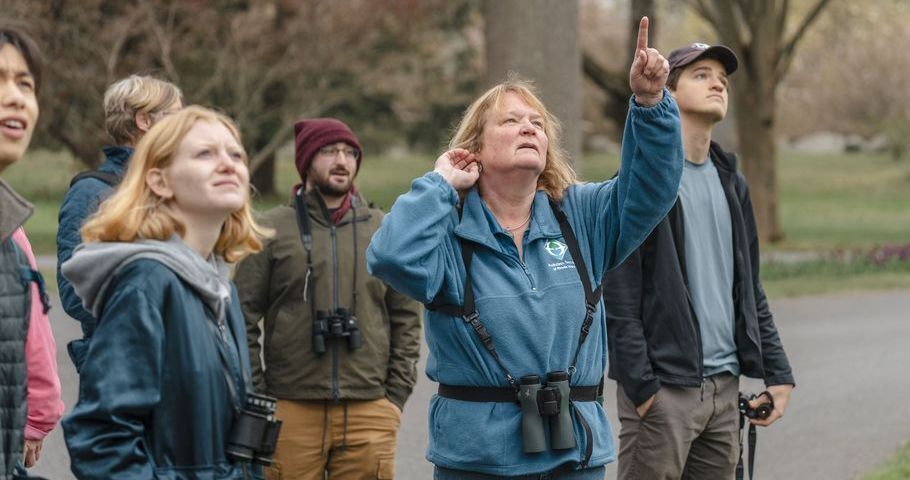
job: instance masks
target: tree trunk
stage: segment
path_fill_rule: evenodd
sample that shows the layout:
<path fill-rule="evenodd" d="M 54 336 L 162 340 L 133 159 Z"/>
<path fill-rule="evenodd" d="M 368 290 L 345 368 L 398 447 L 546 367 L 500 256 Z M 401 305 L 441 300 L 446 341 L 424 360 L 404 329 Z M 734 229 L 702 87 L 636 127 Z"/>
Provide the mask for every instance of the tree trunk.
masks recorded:
<path fill-rule="evenodd" d="M 266 157 L 259 167 L 251 175 L 250 182 L 259 196 L 269 196 L 275 194 L 275 165 L 276 155 L 273 153 Z"/>
<path fill-rule="evenodd" d="M 658 29 L 661 27 L 659 22 L 655 22 L 656 12 L 655 0 L 632 0 L 630 7 L 629 29 L 627 33 L 626 55 L 626 59 L 624 71 L 628 74 L 632 63 L 637 53 L 635 50 L 637 42 L 639 26 L 642 17 L 649 16 L 649 46 L 653 47 L 658 37 Z M 669 51 L 663 55 L 669 56 Z"/>
<path fill-rule="evenodd" d="M 579 34 L 579 9 L 578 0 L 487 0 L 484 4 L 487 76 L 488 87 L 505 80 L 509 72 L 515 72 L 523 78 L 534 82 L 546 107 L 562 122 L 563 132 L 561 144 L 577 168 L 580 164 L 582 136 L 581 127 L 582 110 L 581 97 L 582 83 L 581 79 L 582 63 Z"/>
<path fill-rule="evenodd" d="M 626 58 L 622 68 L 617 71 L 608 70 L 599 64 L 592 56 L 587 54 L 583 54 L 583 71 L 586 77 L 594 83 L 607 97 L 603 111 L 604 116 L 612 121 L 615 125 L 617 134 L 615 140 L 620 141 L 628 112 L 631 90 L 629 86 L 629 70 L 634 59 L 639 23 L 642 16 L 648 16 L 650 21 L 649 30 L 649 36 L 652 42 L 657 38 L 656 29 L 659 24 L 655 22 L 656 10 L 655 0 L 631 0 L 629 26 L 625 48 Z M 670 55 L 667 51 L 663 55 Z"/>
<path fill-rule="evenodd" d="M 792 35 L 785 35 L 791 4 L 786 0 L 770 0 L 763 2 L 732 2 L 728 0 L 688 0 L 688 4 L 714 28 L 720 40 L 735 51 L 740 61 L 740 68 L 731 79 L 743 173 L 748 180 L 760 241 L 773 242 L 782 240 L 784 236 L 779 217 L 777 179 L 775 122 L 777 89 L 792 62 L 794 49 L 810 26 L 831 0 L 817 0 L 800 22 Z"/>
<path fill-rule="evenodd" d="M 751 77 L 743 75 L 737 77 L 733 77 L 736 125 L 739 142 L 739 148 L 742 171 L 748 182 L 760 240 L 764 242 L 776 242 L 785 238 L 779 219 L 775 130 L 776 85 L 769 79 L 759 84 Z"/>

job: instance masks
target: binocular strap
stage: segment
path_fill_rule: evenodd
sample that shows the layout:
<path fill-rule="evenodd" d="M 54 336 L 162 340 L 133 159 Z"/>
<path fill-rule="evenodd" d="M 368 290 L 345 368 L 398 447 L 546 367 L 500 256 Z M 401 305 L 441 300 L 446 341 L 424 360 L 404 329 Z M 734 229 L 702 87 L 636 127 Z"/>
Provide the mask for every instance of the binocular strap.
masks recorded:
<path fill-rule="evenodd" d="M 215 326 L 213 322 L 208 319 L 203 319 L 209 326 L 213 334 L 216 338 L 216 342 L 221 342 L 222 344 L 218 349 L 221 365 L 236 414 L 243 406 L 243 399 L 240 399 L 236 390 L 236 386 L 228 367 L 229 361 L 226 350 L 226 338 L 221 335 L 219 328 Z"/>
<path fill-rule="evenodd" d="M 316 309 L 315 298 L 310 298 L 308 292 L 310 285 L 310 278 L 313 271 L 312 254 L 313 240 L 311 223 L 304 198 L 304 191 L 305 187 L 301 186 L 294 195 L 294 209 L 299 233 L 306 255 L 307 263 L 304 286 L 304 301 L 310 303 L 311 309 L 311 318 L 315 320 L 316 316 Z M 357 238 L 357 211 L 356 202 L 352 202 L 351 209 L 353 218 L 350 222 L 352 226 L 353 248 L 355 254 L 353 258 L 351 311 L 356 314 L 358 294 L 357 283 L 357 272 L 358 268 L 356 252 L 359 252 Z M 338 301 L 337 296 L 338 289 L 337 282 L 337 275 L 335 275 L 336 284 L 333 289 L 333 307 L 337 308 Z M 328 215 L 330 223 L 332 216 Z M 333 232 L 336 226 L 332 226 Z"/>
<path fill-rule="evenodd" d="M 464 401 L 479 402 L 518 403 L 516 391 L 509 387 L 494 387 L 462 386 L 443 384 L 439 384 L 437 393 L 441 397 Z M 601 378 L 601 384 L 589 386 L 570 386 L 570 402 L 584 402 L 599 401 L 601 397 L 603 382 Z"/>
<path fill-rule="evenodd" d="M 757 444 L 757 433 L 755 424 L 748 423 L 748 443 L 749 450 L 748 467 L 749 479 L 754 478 L 754 467 L 755 455 Z M 740 432 L 739 436 L 740 444 L 740 454 L 738 463 L 736 469 L 736 480 L 744 480 L 744 467 L 743 462 L 744 444 L 743 435 L 746 429 L 746 415 L 740 415 Z"/>
<path fill-rule="evenodd" d="M 461 240 L 460 244 L 463 263 L 465 270 L 464 302 L 462 306 L 447 304 L 441 301 L 438 297 L 426 305 L 427 309 L 462 318 L 474 330 L 475 334 L 503 371 L 511 388 L 516 392 L 520 389 L 515 379 L 499 356 L 494 346 L 492 336 L 480 320 L 480 316 L 475 304 L 471 278 L 471 266 L 474 250 L 474 242 Z M 570 375 L 574 374 L 579 354 L 593 324 L 594 316 L 597 306 L 601 299 L 602 283 L 593 289 L 577 239 L 565 213 L 553 199 L 549 197 L 549 205 L 558 222 L 561 234 L 564 238 L 583 287 L 585 300 L 585 315 L 580 330 L 578 343 L 568 370 Z"/>
<path fill-rule="evenodd" d="M 593 433 L 590 426 L 580 411 L 574 406 L 574 402 L 570 402 L 570 406 L 575 414 L 585 433 L 585 451 L 583 459 L 581 461 L 581 468 L 587 468 L 589 462 L 593 452 Z"/>
<path fill-rule="evenodd" d="M 509 387 L 477 387 L 440 385 L 438 393 L 443 397 L 467 401 L 492 402 L 517 402 L 520 388 L 515 379 L 497 353 L 490 333 L 481 322 L 475 304 L 471 278 L 471 264 L 474 251 L 474 243 L 461 239 L 460 243 L 463 263 L 465 270 L 464 302 L 462 306 L 446 304 L 436 298 L 426 308 L 462 318 L 473 330 L 478 338 L 505 374 Z M 585 314 L 580 330 L 578 344 L 572 358 L 568 371 L 570 377 L 576 370 L 576 365 L 580 351 L 589 333 L 601 295 L 602 285 L 592 288 L 591 281 L 577 239 L 565 214 L 558 204 L 551 198 L 549 204 L 553 213 L 556 218 L 584 290 Z M 593 452 L 593 432 L 587 421 L 574 405 L 574 401 L 597 401 L 602 394 L 603 376 L 599 385 L 588 387 L 572 387 L 570 391 L 570 400 L 569 405 L 584 430 L 586 443 L 584 455 L 581 461 L 581 467 L 586 468 Z M 584 398 L 575 397 L 581 395 L 584 390 Z"/>

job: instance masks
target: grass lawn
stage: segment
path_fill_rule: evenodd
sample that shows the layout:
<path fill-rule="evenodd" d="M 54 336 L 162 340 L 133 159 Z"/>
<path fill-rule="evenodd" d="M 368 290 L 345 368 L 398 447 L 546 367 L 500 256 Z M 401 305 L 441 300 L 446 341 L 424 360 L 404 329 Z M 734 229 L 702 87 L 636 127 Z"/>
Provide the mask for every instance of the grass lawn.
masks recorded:
<path fill-rule="evenodd" d="M 867 250 L 883 244 L 910 244 L 910 161 L 895 162 L 886 155 L 857 154 L 825 155 L 782 153 L 780 160 L 781 213 L 786 239 L 780 244 L 765 246 L 765 250 L 805 250 L 812 251 Z M 810 262 L 799 266 L 766 264 L 762 272 L 764 284 L 770 296 L 788 296 L 858 289 L 910 288 L 910 261 L 878 267 L 864 262 L 844 264 L 825 262 Z M 22 161 L 4 172 L 4 178 L 36 205 L 36 213 L 26 226 L 35 251 L 40 254 L 54 254 L 58 209 L 70 178 L 83 169 L 66 154 L 33 150 Z M 432 169 L 435 154 L 390 157 L 366 156 L 357 180 L 358 186 L 369 200 L 387 211 L 397 196 L 408 189 L 411 180 Z M 290 189 L 298 180 L 290 153 L 285 150 L 286 156 L 279 157 L 276 175 L 276 196 L 255 199 L 257 209 L 265 209 L 288 200 Z M 618 157 L 609 155 L 594 154 L 586 156 L 580 170 L 582 179 L 597 180 L 611 177 L 617 169 Z"/>
<path fill-rule="evenodd" d="M 910 478 L 910 443 L 909 443 L 901 450 L 888 462 L 878 467 L 867 475 L 863 477 L 863 480 L 905 480 Z"/>
<path fill-rule="evenodd" d="M 794 264 L 766 263 L 762 267 L 761 275 L 763 286 L 767 295 L 772 298 L 791 297 L 806 295 L 865 290 L 910 289 L 910 261 L 895 261 L 880 265 L 875 265 L 863 259 L 848 263 L 816 261 Z"/>
<path fill-rule="evenodd" d="M 782 156 L 780 163 L 781 199 L 781 213 L 786 239 L 778 248 L 818 249 L 868 247 L 877 244 L 910 244 L 910 161 L 895 162 L 888 155 L 820 155 L 794 154 Z"/>

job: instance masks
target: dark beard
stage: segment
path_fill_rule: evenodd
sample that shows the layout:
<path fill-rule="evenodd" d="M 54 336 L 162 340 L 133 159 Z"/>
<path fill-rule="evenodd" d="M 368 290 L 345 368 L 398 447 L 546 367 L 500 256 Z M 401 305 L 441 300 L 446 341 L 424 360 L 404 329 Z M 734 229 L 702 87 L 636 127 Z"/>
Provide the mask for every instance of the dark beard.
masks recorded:
<path fill-rule="evenodd" d="M 337 187 L 329 182 L 318 179 L 313 179 L 313 185 L 318 192 L 325 198 L 338 198 L 343 197 L 350 192 L 353 182 L 348 182 L 346 186 L 342 187 Z"/>

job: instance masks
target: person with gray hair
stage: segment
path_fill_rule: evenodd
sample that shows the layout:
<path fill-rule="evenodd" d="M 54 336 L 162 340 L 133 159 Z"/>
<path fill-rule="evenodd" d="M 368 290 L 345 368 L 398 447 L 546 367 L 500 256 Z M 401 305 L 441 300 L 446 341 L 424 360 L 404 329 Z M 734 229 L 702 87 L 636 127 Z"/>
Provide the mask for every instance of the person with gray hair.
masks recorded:
<path fill-rule="evenodd" d="M 105 160 L 98 169 L 81 173 L 74 178 L 60 208 L 57 238 L 57 276 L 58 288 L 64 311 L 82 324 L 83 338 L 74 340 L 67 346 L 69 354 L 77 370 L 80 371 L 88 342 L 97 323 L 95 318 L 86 310 L 67 279 L 61 274 L 60 266 L 70 259 L 75 247 L 82 242 L 80 230 L 84 222 L 113 191 L 124 175 L 135 146 L 146 132 L 158 121 L 182 108 L 183 98 L 181 90 L 172 83 L 148 75 L 131 75 L 110 85 L 104 95 L 105 128 L 115 145 L 103 147 Z"/>

